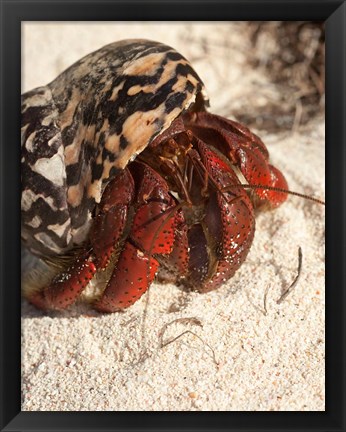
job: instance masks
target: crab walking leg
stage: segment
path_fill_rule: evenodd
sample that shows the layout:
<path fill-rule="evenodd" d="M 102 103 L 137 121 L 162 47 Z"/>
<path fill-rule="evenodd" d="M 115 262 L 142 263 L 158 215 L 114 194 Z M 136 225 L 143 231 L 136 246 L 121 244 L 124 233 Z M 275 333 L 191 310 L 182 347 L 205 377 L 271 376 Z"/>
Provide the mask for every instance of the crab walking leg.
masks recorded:
<path fill-rule="evenodd" d="M 206 208 L 205 220 L 207 236 L 209 239 L 209 249 L 212 250 L 213 259 L 216 263 L 214 267 L 214 272 L 210 274 L 201 285 L 199 291 L 206 292 L 219 286 L 233 276 L 237 269 L 241 266 L 247 255 L 251 246 L 255 229 L 255 220 L 252 204 L 242 186 L 236 187 L 240 183 L 236 175 L 228 163 L 221 154 L 207 146 L 198 139 L 198 148 L 204 165 L 216 188 L 209 185 L 210 196 Z M 232 186 L 231 192 L 221 192 L 225 187 Z"/>
<path fill-rule="evenodd" d="M 128 238 L 116 264 L 113 272 L 102 296 L 95 304 L 95 308 L 103 312 L 111 312 L 128 307 L 138 300 L 150 286 L 159 268 L 159 263 L 153 255 L 165 255 L 170 254 L 173 248 L 175 235 L 174 230 L 176 222 L 175 202 L 169 193 L 166 181 L 150 167 L 143 163 L 134 163 L 131 168 L 136 182 L 138 191 L 136 199 L 137 204 L 133 223 Z"/>
<path fill-rule="evenodd" d="M 238 166 L 248 183 L 255 186 L 262 185 L 263 189 L 259 188 L 253 189 L 258 198 L 257 206 L 267 204 L 272 208 L 279 207 L 287 198 L 288 193 L 266 189 L 274 187 L 286 190 L 288 189 L 288 184 L 283 174 L 269 163 L 269 154 L 266 147 L 260 138 L 243 125 L 235 121 L 205 112 L 185 114 L 185 126 L 192 131 L 195 136 L 215 147 L 225 155 L 234 165 Z"/>
<path fill-rule="evenodd" d="M 288 190 L 288 184 L 283 174 L 277 168 L 270 164 L 269 163 L 270 177 L 270 185 L 269 186 L 285 190 Z M 283 192 L 278 192 L 274 190 L 267 189 L 265 197 L 270 203 L 273 208 L 281 205 L 287 198 L 287 193 Z"/>
<path fill-rule="evenodd" d="M 101 312 L 112 312 L 123 309 L 130 306 L 140 298 L 148 288 L 155 276 L 159 265 L 156 259 L 147 257 L 138 249 L 130 243 L 126 242 L 125 247 L 120 256 L 115 269 L 100 300 L 94 304 L 95 308 Z"/>
<path fill-rule="evenodd" d="M 128 214 L 128 206 L 119 204 L 108 210 L 110 211 L 103 214 L 99 214 L 95 217 L 90 234 L 91 243 L 93 247 L 94 261 L 98 269 L 105 269 L 110 262 L 113 254 L 117 249 L 126 226 Z"/>
<path fill-rule="evenodd" d="M 64 309 L 74 303 L 78 297 L 94 276 L 96 272 L 96 266 L 85 257 L 81 257 L 76 260 L 74 264 L 65 271 L 57 275 L 47 287 L 39 291 L 33 292 L 28 299 L 33 304 L 37 307 L 44 310 L 55 309 Z"/>
<path fill-rule="evenodd" d="M 150 202 L 139 209 L 135 217 L 133 227 L 129 237 L 129 241 L 127 241 L 101 299 L 95 304 L 95 308 L 103 312 L 113 312 L 130 306 L 138 300 L 147 290 L 154 279 L 159 267 L 158 261 L 151 254 L 169 254 L 172 249 L 174 241 L 174 232 L 175 218 L 162 213 L 162 208 L 166 208 L 166 204 L 155 202 Z M 158 214 L 161 217 L 155 218 Z"/>
<path fill-rule="evenodd" d="M 98 208 L 99 212 L 94 219 L 90 232 L 90 239 L 93 249 L 94 261 L 98 269 L 105 269 L 108 265 L 111 259 L 112 255 L 120 246 L 124 232 L 128 224 L 129 214 L 129 209 L 134 198 L 134 182 L 128 168 L 119 173 L 115 179 L 108 184 L 103 193 L 101 202 Z"/>

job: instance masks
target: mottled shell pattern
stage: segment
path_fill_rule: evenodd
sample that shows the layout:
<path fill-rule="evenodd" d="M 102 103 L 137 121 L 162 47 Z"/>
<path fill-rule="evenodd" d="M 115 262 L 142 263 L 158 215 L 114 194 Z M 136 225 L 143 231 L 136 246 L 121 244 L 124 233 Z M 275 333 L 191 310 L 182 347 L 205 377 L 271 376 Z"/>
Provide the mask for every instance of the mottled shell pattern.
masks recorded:
<path fill-rule="evenodd" d="M 22 198 L 21 205 L 22 227 L 22 239 L 27 248 L 40 257 L 65 253 L 75 245 L 81 244 L 87 237 L 94 208 L 100 201 L 103 190 L 107 183 L 145 148 L 155 136 L 167 129 L 174 119 L 195 102 L 197 97 L 200 101 L 207 100 L 202 82 L 187 60 L 172 48 L 161 43 L 145 40 L 126 40 L 110 44 L 86 56 L 71 66 L 48 85 L 37 88 L 22 95 L 21 161 L 22 171 Z"/>

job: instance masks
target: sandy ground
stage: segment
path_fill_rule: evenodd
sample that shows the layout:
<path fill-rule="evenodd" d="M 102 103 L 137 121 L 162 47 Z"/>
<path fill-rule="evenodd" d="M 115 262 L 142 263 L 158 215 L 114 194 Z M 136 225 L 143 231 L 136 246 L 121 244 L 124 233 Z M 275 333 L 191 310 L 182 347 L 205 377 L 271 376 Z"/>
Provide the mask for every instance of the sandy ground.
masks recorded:
<path fill-rule="evenodd" d="M 325 409 L 324 372 L 325 345 L 324 318 L 325 259 L 324 254 L 324 207 L 296 197 L 290 197 L 284 205 L 275 211 L 259 215 L 254 243 L 247 260 L 233 278 L 219 290 L 207 294 L 187 293 L 174 286 L 153 284 L 147 295 L 124 313 L 101 315 L 80 302 L 65 312 L 42 313 L 23 300 L 22 307 L 22 409 L 26 411 L 166 410 L 289 411 L 320 411 Z M 256 97 L 258 104 L 277 97 L 277 88 L 258 70 L 249 70 L 246 61 L 249 44 L 240 31 L 241 23 L 138 23 L 121 23 L 27 23 L 23 24 L 22 92 L 47 83 L 74 61 L 107 43 L 124 38 L 137 37 L 156 39 L 173 46 L 191 60 L 207 87 L 213 112 L 226 115 L 245 106 L 250 97 Z M 262 131 L 260 135 L 269 148 L 273 164 L 284 172 L 292 190 L 324 198 L 324 118 L 317 118 L 304 127 L 270 135 Z M 298 284 L 283 302 L 277 303 L 279 297 L 296 277 L 299 245 L 303 254 L 303 268 Z"/>

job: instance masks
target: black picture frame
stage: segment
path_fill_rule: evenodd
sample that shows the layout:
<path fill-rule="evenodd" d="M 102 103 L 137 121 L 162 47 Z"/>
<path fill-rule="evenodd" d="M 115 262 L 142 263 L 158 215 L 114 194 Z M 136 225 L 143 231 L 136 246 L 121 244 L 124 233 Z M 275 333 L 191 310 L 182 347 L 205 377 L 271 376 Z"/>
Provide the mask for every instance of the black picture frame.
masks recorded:
<path fill-rule="evenodd" d="M 81 0 L 63 1 L 1 0 L 1 172 L 1 222 L 0 229 L 1 249 L 1 306 L 0 427 L 1 431 L 38 430 L 53 431 L 82 430 L 235 430 L 336 431 L 345 431 L 345 312 L 345 201 L 346 189 L 345 168 L 346 164 L 345 127 L 346 6 L 344 1 L 325 0 L 285 1 L 240 0 L 236 1 L 126 1 L 120 2 L 109 0 L 93 1 Z M 326 412 L 101 412 L 21 412 L 20 385 L 21 352 L 20 347 L 20 154 L 19 141 L 20 105 L 21 21 L 48 21 L 177 20 L 205 21 L 232 20 L 314 20 L 326 22 L 326 138 L 327 206 L 326 223 L 327 275 L 326 279 L 327 291 L 326 316 L 327 320 L 326 359 Z"/>

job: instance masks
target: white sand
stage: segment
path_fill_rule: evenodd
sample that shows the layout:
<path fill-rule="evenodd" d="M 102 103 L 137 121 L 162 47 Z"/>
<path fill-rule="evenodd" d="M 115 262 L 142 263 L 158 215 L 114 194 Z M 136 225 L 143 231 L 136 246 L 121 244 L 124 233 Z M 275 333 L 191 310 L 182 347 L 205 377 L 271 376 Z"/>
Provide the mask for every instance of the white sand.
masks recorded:
<path fill-rule="evenodd" d="M 153 284 L 148 294 L 124 313 L 101 315 L 80 303 L 63 312 L 42 313 L 23 300 L 22 309 L 22 409 L 27 411 L 100 410 L 166 410 L 315 411 L 325 410 L 324 335 L 324 207 L 295 197 L 291 197 L 280 209 L 258 216 L 254 243 L 246 262 L 232 279 L 220 289 L 205 295 L 184 293 L 176 286 Z M 94 24 L 77 23 L 61 24 L 28 23 L 23 26 L 23 91 L 46 84 L 75 60 L 107 43 L 124 38 L 141 37 L 159 40 L 175 47 L 191 60 L 209 90 L 212 112 L 228 115 L 232 110 L 246 105 L 246 101 L 255 91 L 258 98 L 275 98 L 277 89 L 256 70 L 244 72 L 248 41 L 244 40 L 239 29 L 240 24 L 217 23 L 203 24 L 106 23 Z M 260 135 L 268 147 L 274 164 L 285 173 L 291 189 L 324 198 L 324 118 L 319 118 L 312 124 L 295 132 L 278 135 Z M 297 273 L 298 245 L 303 250 L 303 270 L 297 286 L 280 305 L 275 302 L 294 279 Z M 164 342 L 190 331 L 160 349 L 160 334 L 164 329 Z M 206 53 L 201 48 L 206 37 L 211 50 Z M 180 310 L 173 312 L 174 306 L 180 305 Z"/>

